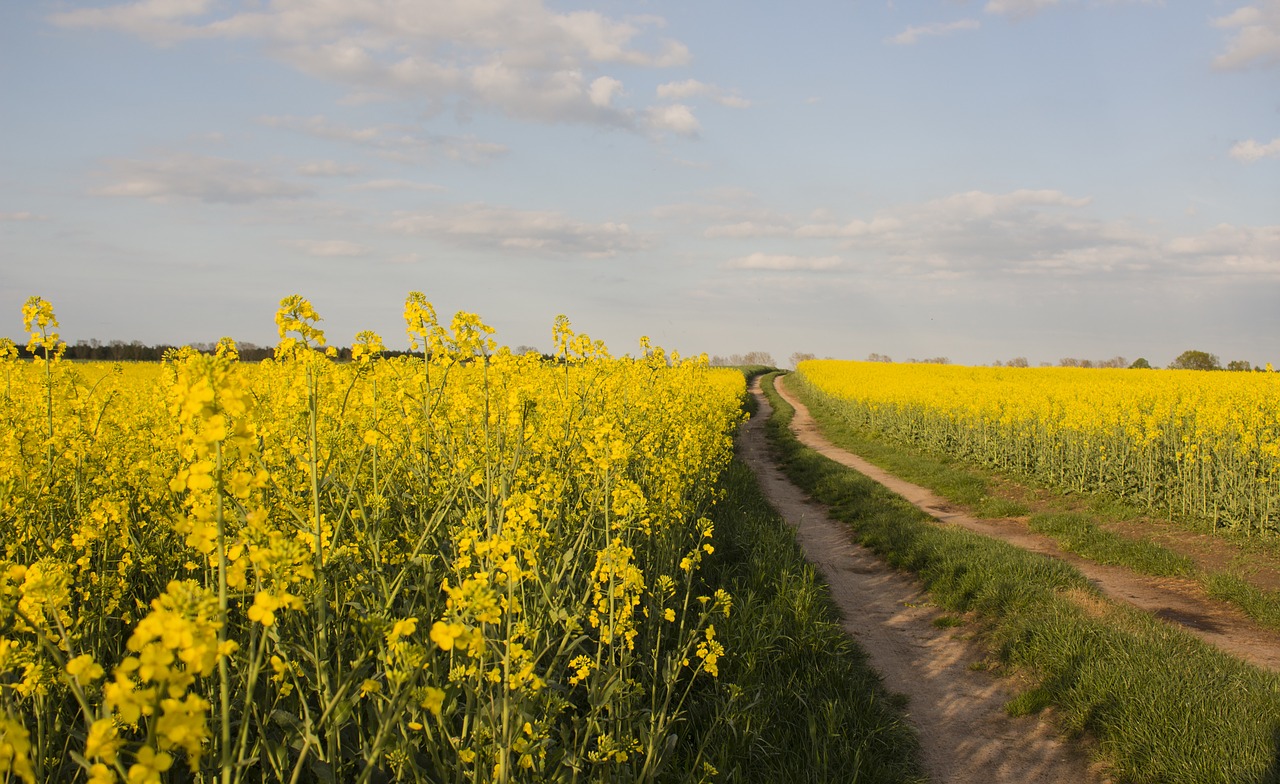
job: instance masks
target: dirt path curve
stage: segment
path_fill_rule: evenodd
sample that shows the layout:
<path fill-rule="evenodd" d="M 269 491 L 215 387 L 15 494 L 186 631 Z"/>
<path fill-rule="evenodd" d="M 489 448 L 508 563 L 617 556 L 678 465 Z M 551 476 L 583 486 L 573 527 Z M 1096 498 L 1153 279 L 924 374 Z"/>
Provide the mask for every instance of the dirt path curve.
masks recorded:
<path fill-rule="evenodd" d="M 1234 606 L 1209 598 L 1199 584 L 1189 579 L 1147 577 L 1120 567 L 1101 565 L 1062 550 L 1053 539 L 1030 531 L 1024 523 L 1010 519 L 981 519 L 962 513 L 947 501 L 928 490 L 899 478 L 834 445 L 822 435 L 807 408 L 781 383 L 774 383 L 779 394 L 797 410 L 790 427 L 802 443 L 829 458 L 860 472 L 898 494 L 941 522 L 958 525 L 984 535 L 1004 540 L 1019 547 L 1066 561 L 1083 573 L 1106 596 L 1142 609 L 1166 621 L 1180 626 L 1209 643 L 1256 666 L 1273 671 L 1280 671 L 1280 634 L 1261 628 Z"/>
<path fill-rule="evenodd" d="M 1013 695 L 1008 684 L 985 672 L 971 670 L 969 664 L 985 659 L 985 652 L 961 630 L 936 628 L 931 622 L 939 615 L 915 581 L 885 565 L 869 551 L 851 541 L 846 525 L 835 521 L 784 476 L 773 461 L 763 427 L 771 409 L 761 393 L 758 379 L 752 391 L 760 401 L 760 414 L 744 425 L 740 454 L 755 473 L 769 501 L 794 529 L 807 558 L 819 568 L 843 617 L 843 626 L 868 654 L 872 665 L 883 677 L 888 688 L 909 698 L 907 717 L 919 733 L 926 770 L 932 782 L 956 784 L 1087 784 L 1106 780 L 1079 749 L 1061 741 L 1049 725 L 1035 717 L 1010 718 L 1003 707 Z"/>

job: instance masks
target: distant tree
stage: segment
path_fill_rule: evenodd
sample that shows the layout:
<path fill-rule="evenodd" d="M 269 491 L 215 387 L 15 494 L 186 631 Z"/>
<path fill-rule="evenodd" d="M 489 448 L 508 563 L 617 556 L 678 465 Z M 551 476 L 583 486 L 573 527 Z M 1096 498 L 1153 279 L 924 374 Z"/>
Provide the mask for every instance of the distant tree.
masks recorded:
<path fill-rule="evenodd" d="M 1207 370 L 1221 370 L 1221 365 L 1219 359 L 1216 355 L 1201 351 L 1193 350 L 1188 350 L 1179 355 L 1169 366 L 1172 369 Z"/>
<path fill-rule="evenodd" d="M 1129 367 L 1132 369 L 1151 369 L 1152 367 L 1148 361 L 1144 358 L 1140 357 L 1133 362 Z"/>
<path fill-rule="evenodd" d="M 893 361 L 890 356 L 873 352 L 866 357 L 866 361 L 871 362 L 879 362 L 890 363 Z"/>
<path fill-rule="evenodd" d="M 1240 360 L 1235 360 L 1227 363 L 1225 369 L 1229 371 L 1250 371 L 1253 369 L 1251 365 L 1248 361 Z"/>
<path fill-rule="evenodd" d="M 752 351 L 742 356 L 742 361 L 734 364 L 749 365 L 760 365 L 774 367 L 775 363 L 770 353 L 762 351 Z"/>
<path fill-rule="evenodd" d="M 1116 356 L 1109 359 L 1097 362 L 1097 367 L 1104 368 L 1124 368 L 1128 365 L 1126 359 L 1122 356 Z"/>
<path fill-rule="evenodd" d="M 536 347 L 528 345 L 517 345 L 512 351 L 513 354 L 518 355 L 522 355 L 531 353 L 536 354 L 540 354 L 539 350 Z"/>
<path fill-rule="evenodd" d="M 790 357 L 791 367 L 796 368 L 802 362 L 816 359 L 816 355 L 812 353 L 802 352 L 795 352 Z"/>
<path fill-rule="evenodd" d="M 728 366 L 732 363 L 726 358 L 719 355 L 714 355 L 710 358 L 709 363 L 711 366 L 720 367 Z"/>
<path fill-rule="evenodd" d="M 950 364 L 950 358 L 943 356 L 920 359 L 919 363 L 947 365 Z"/>
<path fill-rule="evenodd" d="M 1011 359 L 1007 362 L 1007 367 L 1025 368 L 1029 366 L 1028 361 L 1026 357 L 1019 356 Z"/>

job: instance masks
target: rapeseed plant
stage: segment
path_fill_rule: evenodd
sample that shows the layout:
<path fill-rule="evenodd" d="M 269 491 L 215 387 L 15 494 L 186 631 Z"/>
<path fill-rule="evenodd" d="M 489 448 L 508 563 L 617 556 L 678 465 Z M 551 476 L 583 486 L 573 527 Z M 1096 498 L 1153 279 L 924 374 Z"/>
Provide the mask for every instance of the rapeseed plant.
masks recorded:
<path fill-rule="evenodd" d="M 704 597 L 698 565 L 713 549 L 705 514 L 716 501 L 714 481 L 730 460 L 743 377 L 644 344 L 642 358 L 612 358 L 604 346 L 557 318 L 553 333 L 561 361 L 549 363 L 499 347 L 481 318 L 462 312 L 442 327 L 426 297 L 414 292 L 405 303 L 406 331 L 417 356 L 389 358 L 377 333 L 357 334 L 350 363 L 338 363 L 309 300 L 295 295 L 280 301 L 276 356 L 257 365 L 240 362 L 234 341 L 224 337 L 210 355 L 179 348 L 160 366 L 71 365 L 58 360 L 61 342 L 51 304 L 35 297 L 23 308 L 23 323 L 42 357 L 29 363 L 0 346 L 7 388 L 0 409 L 0 726 L 0 775 L 22 780 L 141 781 L 653 781 L 670 753 L 693 677 L 715 677 L 722 656 L 712 619 L 730 606 L 727 596 Z"/>

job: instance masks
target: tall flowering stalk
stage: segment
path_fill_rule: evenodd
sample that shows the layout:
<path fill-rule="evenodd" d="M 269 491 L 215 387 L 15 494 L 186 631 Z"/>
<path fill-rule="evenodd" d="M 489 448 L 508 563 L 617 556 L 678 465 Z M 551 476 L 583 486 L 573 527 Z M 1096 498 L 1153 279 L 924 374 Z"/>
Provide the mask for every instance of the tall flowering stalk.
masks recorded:
<path fill-rule="evenodd" d="M 85 365 L 66 375 L 69 395 L 48 397 L 48 364 L 12 363 L 12 395 L 0 400 L 0 515 L 13 523 L 0 532 L 0 742 L 14 750 L 0 776 L 64 781 L 415 781 L 655 781 L 667 761 L 697 680 L 719 676 L 724 655 L 715 627 L 731 600 L 704 583 L 703 560 L 715 548 L 707 517 L 717 476 L 729 459 L 742 377 L 648 347 L 641 359 L 611 358 L 604 346 L 557 320 L 560 362 L 498 348 L 480 317 L 460 312 L 443 328 L 425 297 L 410 295 L 405 321 L 419 357 L 387 357 L 376 333 L 357 334 L 349 364 L 327 352 L 315 309 L 301 296 L 281 301 L 277 359 L 253 365 L 237 362 L 234 341 L 222 339 L 211 356 L 175 349 L 162 367 Z M 84 459 L 84 504 L 48 505 L 47 448 Z"/>

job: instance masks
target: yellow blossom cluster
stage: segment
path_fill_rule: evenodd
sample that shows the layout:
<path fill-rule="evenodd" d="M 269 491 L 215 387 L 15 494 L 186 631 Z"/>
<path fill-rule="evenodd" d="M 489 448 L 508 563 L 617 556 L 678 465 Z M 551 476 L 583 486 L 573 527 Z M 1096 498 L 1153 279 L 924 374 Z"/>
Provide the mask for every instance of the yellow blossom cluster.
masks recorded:
<path fill-rule="evenodd" d="M 1246 533 L 1280 532 L 1280 376 L 1272 372 L 1211 373 L 1202 371 L 1057 368 L 993 368 L 816 360 L 800 363 L 798 380 L 845 420 L 939 452 L 957 455 L 1081 491 L 1108 491 L 1152 508 L 1197 516 Z"/>
<path fill-rule="evenodd" d="M 403 308 L 411 355 L 389 357 L 381 335 L 356 334 L 350 362 L 338 362 L 311 303 L 298 295 L 282 299 L 276 318 L 280 341 L 272 360 L 245 364 L 229 337 L 209 353 L 176 348 L 158 365 L 61 362 L 53 305 L 35 296 L 23 307 L 23 326 L 39 353 L 29 362 L 0 347 L 0 780 L 94 782 L 368 780 L 651 780 L 661 768 L 691 677 L 716 676 L 725 655 L 711 622 L 732 600 L 704 585 L 699 564 L 714 551 L 707 513 L 717 499 L 716 480 L 730 459 L 744 386 L 742 376 L 642 343 L 640 356 L 613 358 L 603 344 L 555 320 L 553 361 L 500 348 L 479 316 L 461 312 L 444 326 L 423 294 L 412 293 Z"/>

